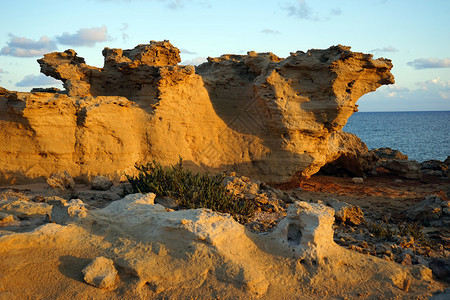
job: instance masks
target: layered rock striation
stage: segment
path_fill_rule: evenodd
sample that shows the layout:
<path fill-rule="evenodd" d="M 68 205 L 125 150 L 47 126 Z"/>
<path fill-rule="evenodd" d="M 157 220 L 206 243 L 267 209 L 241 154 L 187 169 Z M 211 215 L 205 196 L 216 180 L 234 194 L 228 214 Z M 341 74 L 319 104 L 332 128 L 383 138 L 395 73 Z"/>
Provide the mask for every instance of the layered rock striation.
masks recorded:
<path fill-rule="evenodd" d="M 164 164 L 176 163 L 179 156 L 192 165 L 213 171 L 231 170 L 267 181 L 278 182 L 289 180 L 294 176 L 309 176 L 319 170 L 321 166 L 345 153 L 346 149 L 336 150 L 337 139 L 342 139 L 341 130 L 350 115 L 357 110 L 356 101 L 363 95 L 376 89 L 381 85 L 394 83 L 391 60 L 385 59 L 373 59 L 372 55 L 352 52 L 349 47 L 339 45 L 323 50 L 298 51 L 283 59 L 271 53 L 250 52 L 246 55 L 224 55 L 218 58 L 208 58 L 208 62 L 197 67 L 177 65 L 181 61 L 178 50 L 167 41 L 146 44 L 130 50 L 104 48 L 104 68 L 91 67 L 72 50 L 47 54 L 39 61 L 41 72 L 62 81 L 66 91 L 22 93 L 0 90 L 0 182 L 22 181 L 43 177 L 64 170 L 79 179 L 100 175 L 115 177 L 126 171 L 132 172 L 134 164 L 156 159 Z"/>

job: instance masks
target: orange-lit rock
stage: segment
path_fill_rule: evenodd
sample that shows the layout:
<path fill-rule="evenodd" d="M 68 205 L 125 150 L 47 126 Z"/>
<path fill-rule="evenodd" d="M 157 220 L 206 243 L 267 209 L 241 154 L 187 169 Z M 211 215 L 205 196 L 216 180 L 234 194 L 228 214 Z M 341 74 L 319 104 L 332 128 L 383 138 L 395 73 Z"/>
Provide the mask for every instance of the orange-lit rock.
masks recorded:
<path fill-rule="evenodd" d="M 309 176 L 317 171 L 337 153 L 330 148 L 330 137 L 341 130 L 350 115 L 357 110 L 356 102 L 358 98 L 384 84 L 394 83 L 390 60 L 384 59 L 373 60 L 371 55 L 351 52 L 349 47 L 334 46 L 324 50 L 299 51 L 282 60 L 271 53 L 250 52 L 246 55 L 225 55 L 198 66 L 179 66 L 179 50 L 166 41 L 147 44 L 130 50 L 104 48 L 105 64 L 103 68 L 90 67 L 72 50 L 48 54 L 39 60 L 42 72 L 63 81 L 66 91 L 54 93 L 22 93 L 2 91 L 0 95 L 0 180 L 6 182 L 39 178 L 61 171 L 68 171 L 74 178 L 89 178 L 96 175 L 117 177 L 125 171 L 132 172 L 134 164 L 155 159 L 165 164 L 176 163 L 179 156 L 192 165 L 213 171 L 230 170 L 267 181 L 277 182 L 289 180 L 294 175 Z"/>

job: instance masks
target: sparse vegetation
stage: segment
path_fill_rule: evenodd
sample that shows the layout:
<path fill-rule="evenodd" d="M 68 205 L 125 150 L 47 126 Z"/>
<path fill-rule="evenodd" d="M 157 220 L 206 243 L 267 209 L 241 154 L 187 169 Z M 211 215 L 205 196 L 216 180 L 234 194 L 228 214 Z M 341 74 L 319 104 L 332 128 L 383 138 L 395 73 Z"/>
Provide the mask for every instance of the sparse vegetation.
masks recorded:
<path fill-rule="evenodd" d="M 369 231 L 375 236 L 380 238 L 384 238 L 388 240 L 392 240 L 397 236 L 403 237 L 410 236 L 414 238 L 414 241 L 419 242 L 417 243 L 428 245 L 428 241 L 426 240 L 422 231 L 423 226 L 418 223 L 409 223 L 405 222 L 400 224 L 390 224 L 387 220 L 383 219 L 382 221 L 378 223 L 366 222 L 366 225 Z"/>
<path fill-rule="evenodd" d="M 179 162 L 169 168 L 163 168 L 161 164 L 155 161 L 142 165 L 135 166 L 139 171 L 137 177 L 127 176 L 128 180 L 131 184 L 133 192 L 146 193 L 152 192 L 159 196 L 169 196 L 176 200 L 180 206 L 192 209 L 197 208 L 209 208 L 215 211 L 230 214 L 239 222 L 244 222 L 254 213 L 254 203 L 248 200 L 235 197 L 229 193 L 221 183 L 224 177 L 222 174 L 214 175 L 207 173 L 200 173 L 194 174 L 189 170 L 183 168 L 181 156 Z"/>

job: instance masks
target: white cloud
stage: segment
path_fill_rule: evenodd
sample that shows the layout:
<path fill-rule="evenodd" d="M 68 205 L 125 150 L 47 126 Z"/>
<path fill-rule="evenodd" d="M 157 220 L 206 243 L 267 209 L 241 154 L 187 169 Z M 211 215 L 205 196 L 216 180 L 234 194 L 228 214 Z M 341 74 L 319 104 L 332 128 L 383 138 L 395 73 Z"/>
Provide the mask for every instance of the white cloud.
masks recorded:
<path fill-rule="evenodd" d="M 377 53 L 394 52 L 396 52 L 399 50 L 395 48 L 394 47 L 389 45 L 390 46 L 387 46 L 380 48 L 373 49 L 368 52 Z"/>
<path fill-rule="evenodd" d="M 428 90 L 431 88 L 441 87 L 442 88 L 450 88 L 450 80 L 444 81 L 439 78 L 441 77 L 437 77 L 426 81 L 418 82 L 414 83 L 422 90 Z"/>
<path fill-rule="evenodd" d="M 180 52 L 184 54 L 190 55 L 194 55 L 198 53 L 194 52 L 193 52 L 183 48 L 180 48 Z"/>
<path fill-rule="evenodd" d="M 129 38 L 129 34 L 128 36 L 127 31 L 129 26 L 128 23 L 123 23 L 123 25 L 121 29 L 120 30 L 122 33 L 122 38 L 123 42 L 126 42 Z"/>
<path fill-rule="evenodd" d="M 277 35 L 282 33 L 280 31 L 266 28 L 267 29 L 264 29 L 260 32 L 262 33 L 270 35 Z"/>
<path fill-rule="evenodd" d="M 438 92 L 441 98 L 444 99 L 450 99 L 450 91 L 440 91 Z"/>
<path fill-rule="evenodd" d="M 56 49 L 56 43 L 47 36 L 42 36 L 39 40 L 35 41 L 24 37 L 19 37 L 12 34 L 8 34 L 10 39 L 7 43 L 0 51 L 0 55 L 5 55 L 19 57 L 32 57 L 41 56 L 46 53 L 51 52 Z"/>
<path fill-rule="evenodd" d="M 1 68 L 0 69 L 0 74 L 4 74 L 9 72 L 5 71 Z"/>
<path fill-rule="evenodd" d="M 284 8 L 288 11 L 288 16 L 294 16 L 298 18 L 303 19 L 317 21 L 319 20 L 319 18 L 312 8 L 307 4 L 306 0 L 297 0 L 295 4 L 288 5 Z"/>
<path fill-rule="evenodd" d="M 308 4 L 306 0 L 296 0 L 290 2 L 295 2 L 293 3 L 282 5 L 283 9 L 287 10 L 288 16 L 292 16 L 301 19 L 313 21 L 328 21 L 333 17 L 338 16 L 342 14 L 342 10 L 338 7 L 332 8 L 329 11 L 328 15 L 323 14 L 321 15 L 317 12 Z"/>
<path fill-rule="evenodd" d="M 72 46 L 81 46 L 92 47 L 96 45 L 97 43 L 104 42 L 108 40 L 107 28 L 105 25 L 101 27 L 83 28 L 78 30 L 75 34 L 70 34 L 66 32 L 61 35 L 56 37 L 57 42 L 60 44 Z"/>
<path fill-rule="evenodd" d="M 335 16 L 340 15 L 342 14 L 342 10 L 339 8 L 334 8 L 330 10 L 330 15 Z"/>
<path fill-rule="evenodd" d="M 439 68 L 450 68 L 450 58 L 439 59 L 437 58 L 419 58 L 409 62 L 406 64 L 417 69 Z"/>
<path fill-rule="evenodd" d="M 185 65 L 192 65 L 196 66 L 208 61 L 206 57 L 197 57 L 192 59 L 184 61 L 180 64 Z"/>
<path fill-rule="evenodd" d="M 37 87 L 44 86 L 57 85 L 61 84 L 61 81 L 59 81 L 51 77 L 48 77 L 42 74 L 37 75 L 39 76 L 34 75 L 30 74 L 32 75 L 27 75 L 20 81 L 16 83 L 17 88 L 18 87 Z"/>

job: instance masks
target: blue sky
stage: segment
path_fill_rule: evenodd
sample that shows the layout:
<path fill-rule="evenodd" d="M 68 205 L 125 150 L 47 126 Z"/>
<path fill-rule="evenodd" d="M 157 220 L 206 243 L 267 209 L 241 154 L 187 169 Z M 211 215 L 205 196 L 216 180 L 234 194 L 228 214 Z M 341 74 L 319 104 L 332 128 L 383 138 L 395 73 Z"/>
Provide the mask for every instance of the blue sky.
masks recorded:
<path fill-rule="evenodd" d="M 396 84 L 382 87 L 377 91 L 362 97 L 358 102 L 360 111 L 450 110 L 450 10 L 450 0 L 413 1 L 393 0 L 218 0 L 93 0 L 66 1 L 42 0 L 37 1 L 15 0 L 2 3 L 2 16 L 0 24 L 0 86 L 11 90 L 28 91 L 33 87 L 61 86 L 50 78 L 40 75 L 37 60 L 45 53 L 73 49 L 91 65 L 100 67 L 104 65 L 101 52 L 104 47 L 130 49 L 138 44 L 167 39 L 182 51 L 181 56 L 184 64 L 198 64 L 210 56 L 219 56 L 226 53 L 245 54 L 249 51 L 272 52 L 281 57 L 287 57 L 291 51 L 325 48 L 339 44 L 351 46 L 353 51 L 371 53 L 376 57 L 385 57 L 393 60 Z"/>

